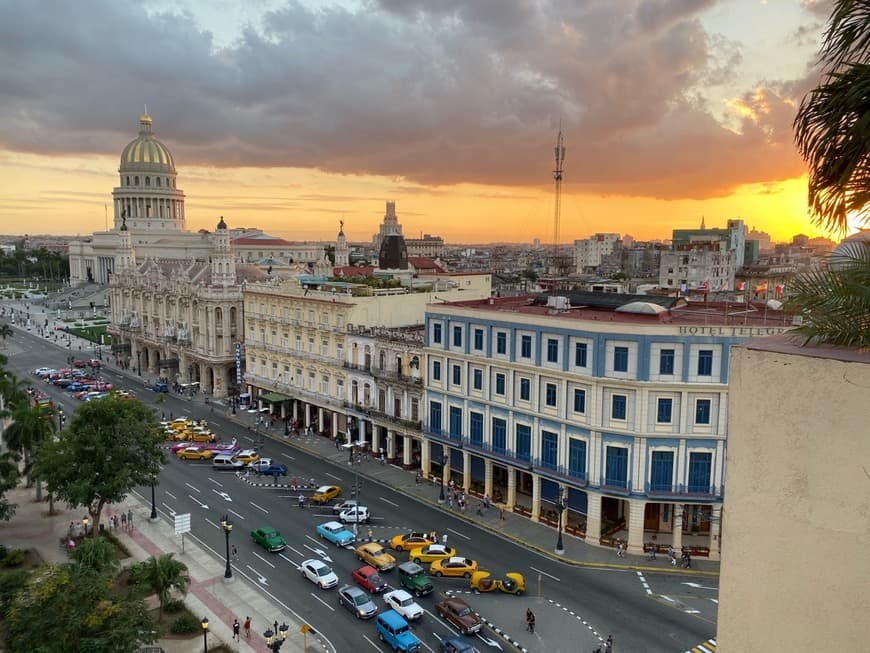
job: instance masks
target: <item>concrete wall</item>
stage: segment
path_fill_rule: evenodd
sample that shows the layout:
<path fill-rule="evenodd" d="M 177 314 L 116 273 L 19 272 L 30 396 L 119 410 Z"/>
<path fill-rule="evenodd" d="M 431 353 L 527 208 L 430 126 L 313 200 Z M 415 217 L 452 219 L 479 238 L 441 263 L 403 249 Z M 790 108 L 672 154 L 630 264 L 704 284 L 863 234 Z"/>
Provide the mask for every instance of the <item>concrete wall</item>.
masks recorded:
<path fill-rule="evenodd" d="M 722 518 L 723 544 L 717 647 L 719 653 L 749 653 L 756 651 L 870 651 L 870 354 L 846 350 L 802 348 L 783 344 L 783 336 L 736 346 L 731 357 L 728 449 L 726 459 L 726 499 Z"/>

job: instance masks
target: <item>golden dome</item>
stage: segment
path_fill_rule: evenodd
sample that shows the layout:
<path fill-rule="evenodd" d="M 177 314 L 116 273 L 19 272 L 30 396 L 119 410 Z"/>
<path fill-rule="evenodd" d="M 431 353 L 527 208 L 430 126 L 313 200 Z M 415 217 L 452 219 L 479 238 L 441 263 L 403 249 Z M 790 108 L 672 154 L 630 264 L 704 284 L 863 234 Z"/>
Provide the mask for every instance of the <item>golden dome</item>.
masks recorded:
<path fill-rule="evenodd" d="M 154 136 L 151 130 L 152 120 L 146 111 L 140 117 L 140 127 L 139 136 L 128 144 L 121 153 L 120 172 L 136 172 L 175 173 L 174 160 L 168 148 Z"/>

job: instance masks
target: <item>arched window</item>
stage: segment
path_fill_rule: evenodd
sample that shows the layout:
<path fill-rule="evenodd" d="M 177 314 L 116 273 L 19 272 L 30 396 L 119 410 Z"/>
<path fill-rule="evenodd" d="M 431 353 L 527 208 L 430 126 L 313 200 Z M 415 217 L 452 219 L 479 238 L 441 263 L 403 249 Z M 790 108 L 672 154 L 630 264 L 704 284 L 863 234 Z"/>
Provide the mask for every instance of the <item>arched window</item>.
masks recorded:
<path fill-rule="evenodd" d="M 146 176 L 145 179 L 145 186 L 150 186 L 151 184 L 150 176 Z"/>
<path fill-rule="evenodd" d="M 136 176 L 134 178 L 134 185 L 137 186 L 139 185 L 139 178 L 140 177 Z"/>

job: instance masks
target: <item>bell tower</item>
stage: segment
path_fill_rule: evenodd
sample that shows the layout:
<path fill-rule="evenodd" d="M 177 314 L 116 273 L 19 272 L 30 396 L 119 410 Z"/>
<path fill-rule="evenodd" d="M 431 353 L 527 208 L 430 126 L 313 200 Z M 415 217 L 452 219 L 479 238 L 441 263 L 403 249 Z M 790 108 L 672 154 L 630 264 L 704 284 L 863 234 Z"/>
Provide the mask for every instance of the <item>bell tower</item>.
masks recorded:
<path fill-rule="evenodd" d="M 231 250 L 229 232 L 222 215 L 213 236 L 213 243 L 212 254 L 210 258 L 212 285 L 225 286 L 236 285 L 236 272 L 235 261 Z"/>

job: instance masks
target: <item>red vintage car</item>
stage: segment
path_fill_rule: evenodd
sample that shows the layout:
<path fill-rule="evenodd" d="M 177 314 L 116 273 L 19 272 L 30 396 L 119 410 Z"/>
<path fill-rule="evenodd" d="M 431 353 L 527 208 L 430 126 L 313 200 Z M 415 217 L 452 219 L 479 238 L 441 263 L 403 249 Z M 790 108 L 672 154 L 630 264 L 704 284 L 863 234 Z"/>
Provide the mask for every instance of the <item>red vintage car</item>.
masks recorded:
<path fill-rule="evenodd" d="M 365 589 L 375 594 L 384 592 L 389 586 L 380 575 L 379 571 L 370 565 L 366 565 L 352 572 L 352 577 L 356 583 Z"/>

